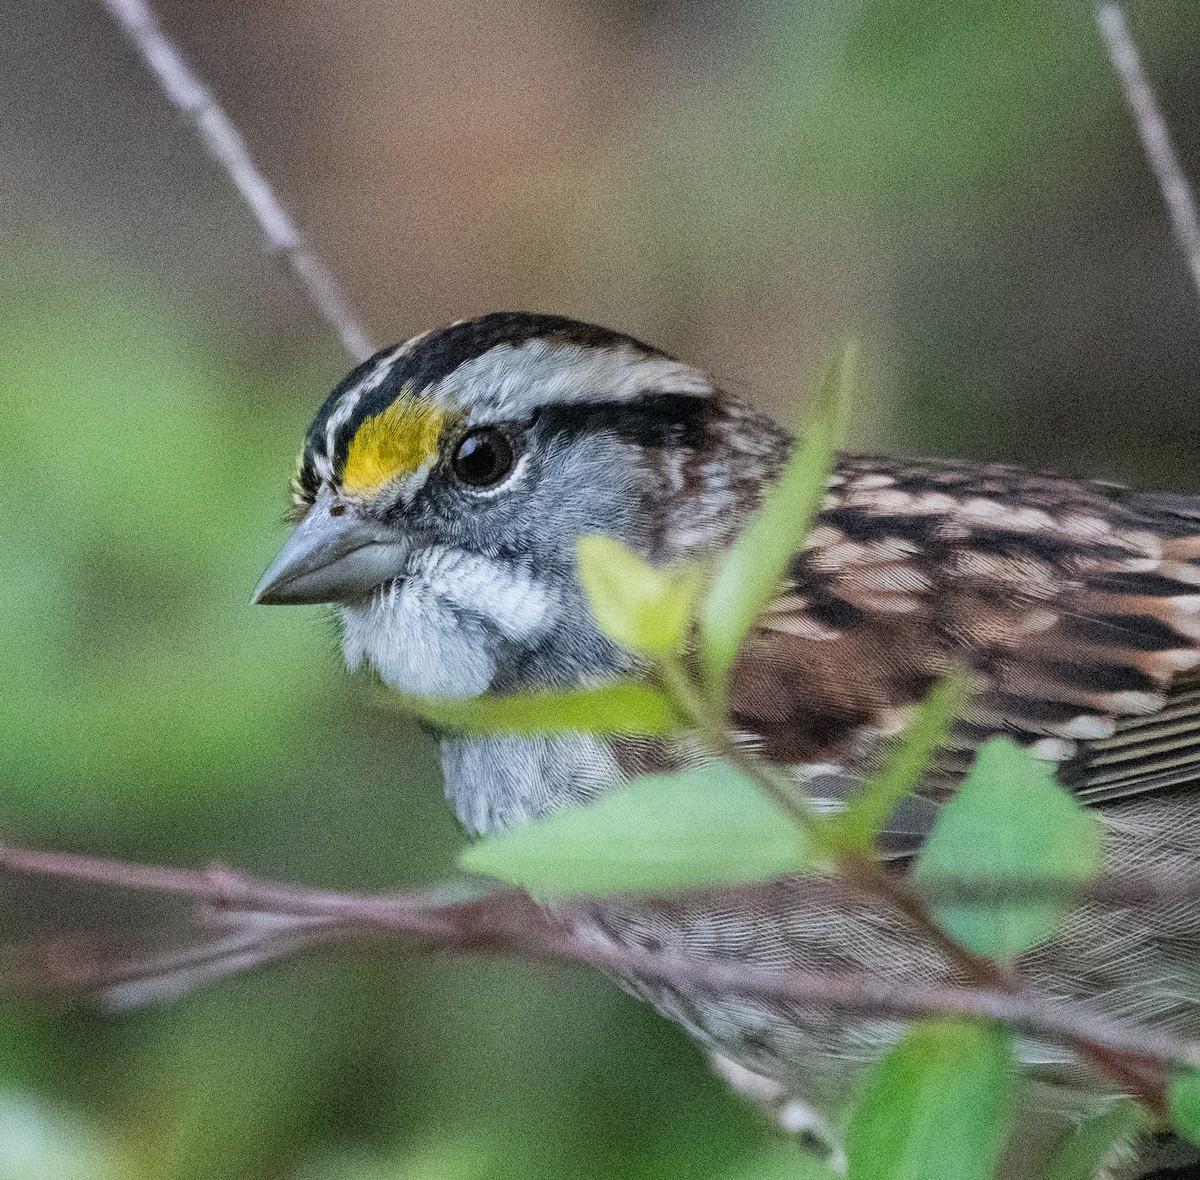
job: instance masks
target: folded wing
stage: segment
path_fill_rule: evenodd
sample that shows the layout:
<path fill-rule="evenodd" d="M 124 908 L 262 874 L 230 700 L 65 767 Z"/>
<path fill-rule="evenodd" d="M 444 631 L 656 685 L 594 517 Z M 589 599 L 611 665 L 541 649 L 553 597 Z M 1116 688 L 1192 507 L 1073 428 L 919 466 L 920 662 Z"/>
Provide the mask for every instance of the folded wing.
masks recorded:
<path fill-rule="evenodd" d="M 974 690 L 949 746 L 921 792 L 934 801 L 952 791 L 982 740 L 1005 735 L 1058 764 L 1061 781 L 1094 803 L 1200 779 L 1200 500 L 1174 495 L 1144 496 L 1011 468 L 847 458 L 837 468 L 826 504 L 805 548 L 792 563 L 787 585 L 747 642 L 733 675 L 734 722 L 772 761 L 863 773 L 948 666 L 968 671 Z"/>

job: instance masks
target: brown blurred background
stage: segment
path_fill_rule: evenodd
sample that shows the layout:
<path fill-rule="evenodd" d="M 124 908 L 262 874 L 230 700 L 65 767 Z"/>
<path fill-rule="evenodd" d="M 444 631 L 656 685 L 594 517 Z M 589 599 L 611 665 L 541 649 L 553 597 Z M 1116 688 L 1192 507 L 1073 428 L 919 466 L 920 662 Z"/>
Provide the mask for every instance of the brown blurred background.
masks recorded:
<path fill-rule="evenodd" d="M 430 3 L 174 0 L 157 6 L 165 26 L 241 126 L 252 152 L 383 344 L 451 319 L 505 307 L 561 312 L 619 327 L 704 366 L 790 419 L 833 343 L 849 329 L 863 337 L 869 365 L 852 435 L 856 447 L 1007 459 L 1153 486 L 1200 492 L 1200 307 L 1086 3 L 1067 2 L 651 3 L 520 0 L 502 7 Z M 441 802 L 430 747 L 342 674 L 323 613 L 251 611 L 246 597 L 280 538 L 291 458 L 314 408 L 348 365 L 193 134 L 170 108 L 100 6 L 80 0 L 5 0 L 0 45 L 0 335 L 6 346 L 0 389 L 0 675 L 0 827 L 26 840 L 187 864 L 219 857 L 257 872 L 359 887 L 428 880 L 448 872 L 461 839 Z M 511 966 L 337 955 L 276 967 L 161 1009 L 115 1017 L 10 1004 L 0 1028 L 0 1177 L 296 1177 L 305 1180 L 527 1176 L 767 1177 L 778 1166 L 769 1132 L 718 1085 L 680 1035 L 598 979 Z M 1130 21 L 1189 173 L 1200 177 L 1200 8 L 1166 0 L 1128 5 Z M 86 928 L 93 903 L 74 898 L 58 920 Z"/>
<path fill-rule="evenodd" d="M 872 403 L 912 403 L 925 421 L 898 429 L 903 445 L 970 450 L 1163 481 L 1184 464 L 1196 370 L 1197 304 L 1086 5 L 970 2 L 950 9 L 899 0 L 857 4 L 568 4 L 527 0 L 503 6 L 294 1 L 253 4 L 161 3 L 162 21 L 230 109 L 260 163 L 352 295 L 381 344 L 436 323 L 501 307 L 552 309 L 620 326 L 710 367 L 784 408 L 837 332 L 856 326 L 876 357 Z M 22 235 L 56 233 L 138 273 L 244 357 L 269 364 L 326 346 L 325 333 L 258 245 L 256 232 L 228 186 L 94 3 L 7 1 L 4 147 L 6 226 Z M 1200 153 L 1194 5 L 1164 2 L 1131 4 L 1131 18 L 1184 160 Z M 898 427 L 863 408 L 864 440 L 895 446 Z"/>

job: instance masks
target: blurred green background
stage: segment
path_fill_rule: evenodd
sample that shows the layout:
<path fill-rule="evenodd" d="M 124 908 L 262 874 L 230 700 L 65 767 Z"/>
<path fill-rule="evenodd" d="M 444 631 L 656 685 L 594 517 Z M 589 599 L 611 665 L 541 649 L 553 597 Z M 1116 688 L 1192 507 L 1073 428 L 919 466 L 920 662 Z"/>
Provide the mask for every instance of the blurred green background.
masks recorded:
<path fill-rule="evenodd" d="M 502 307 L 557 311 L 614 325 L 706 366 L 780 415 L 791 416 L 832 340 L 851 327 L 862 335 L 870 365 L 852 439 L 861 448 L 999 458 L 1180 490 L 1199 491 L 1200 308 L 1086 4 L 972 0 L 952 6 L 893 0 L 728 5 L 521 0 L 493 9 L 459 1 L 173 0 L 160 6 L 165 25 L 209 79 L 382 344 L 443 321 Z M 293 455 L 313 410 L 348 366 L 194 138 L 168 108 L 98 5 L 77 0 L 7 0 L 0 43 L 0 337 L 4 343 L 0 396 L 0 829 L 8 839 L 193 866 L 215 858 L 264 875 L 359 888 L 425 882 L 448 873 L 462 839 L 441 799 L 432 747 L 341 670 L 333 628 L 321 610 L 252 610 L 247 596 L 281 539 Z M 275 965 L 152 1010 L 112 1015 L 8 1001 L 0 1014 L 0 1180 L 482 1180 L 493 1177 L 693 1177 L 740 1180 L 795 1174 L 786 1148 L 714 1078 L 683 1036 L 604 981 L 581 972 L 347 950 Z M 1186 166 L 1200 174 L 1200 8 L 1166 1 L 1128 7 Z M 145 905 L 6 883 L 0 897 L 7 937 L 35 930 L 137 929 Z"/>

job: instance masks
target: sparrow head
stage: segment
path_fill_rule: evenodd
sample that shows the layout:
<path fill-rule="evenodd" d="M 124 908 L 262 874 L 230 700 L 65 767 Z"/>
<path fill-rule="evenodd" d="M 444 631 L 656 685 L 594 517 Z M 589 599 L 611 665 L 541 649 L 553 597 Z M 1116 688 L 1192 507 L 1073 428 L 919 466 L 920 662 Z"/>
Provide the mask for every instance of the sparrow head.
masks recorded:
<path fill-rule="evenodd" d="M 328 397 L 307 433 L 295 484 L 296 530 L 255 591 L 256 603 L 339 603 L 348 662 L 368 658 L 387 682 L 407 691 L 435 696 L 465 696 L 532 683 L 559 684 L 612 667 L 619 656 L 590 621 L 574 572 L 576 540 L 589 532 L 615 536 L 654 560 L 666 561 L 704 541 L 740 497 L 740 481 L 762 476 L 762 462 L 726 473 L 729 439 L 754 436 L 756 419 L 719 394 L 707 375 L 625 335 L 560 317 L 499 312 L 426 334 L 380 352 L 353 371 Z M 773 437 L 749 451 L 774 456 L 780 443 Z"/>

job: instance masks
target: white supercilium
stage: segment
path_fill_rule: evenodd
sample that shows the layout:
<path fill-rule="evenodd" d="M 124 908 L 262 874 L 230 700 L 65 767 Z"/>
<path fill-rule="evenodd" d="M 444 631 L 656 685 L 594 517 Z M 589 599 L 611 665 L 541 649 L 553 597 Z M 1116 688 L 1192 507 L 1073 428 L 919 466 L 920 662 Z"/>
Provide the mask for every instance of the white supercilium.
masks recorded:
<path fill-rule="evenodd" d="M 596 349 L 535 339 L 517 346 L 500 345 L 457 367 L 445 385 L 456 404 L 468 406 L 487 417 L 525 417 L 540 407 L 594 401 L 632 401 L 655 393 L 706 396 L 714 392 L 709 378 L 697 369 L 674 360 L 631 348 Z"/>

